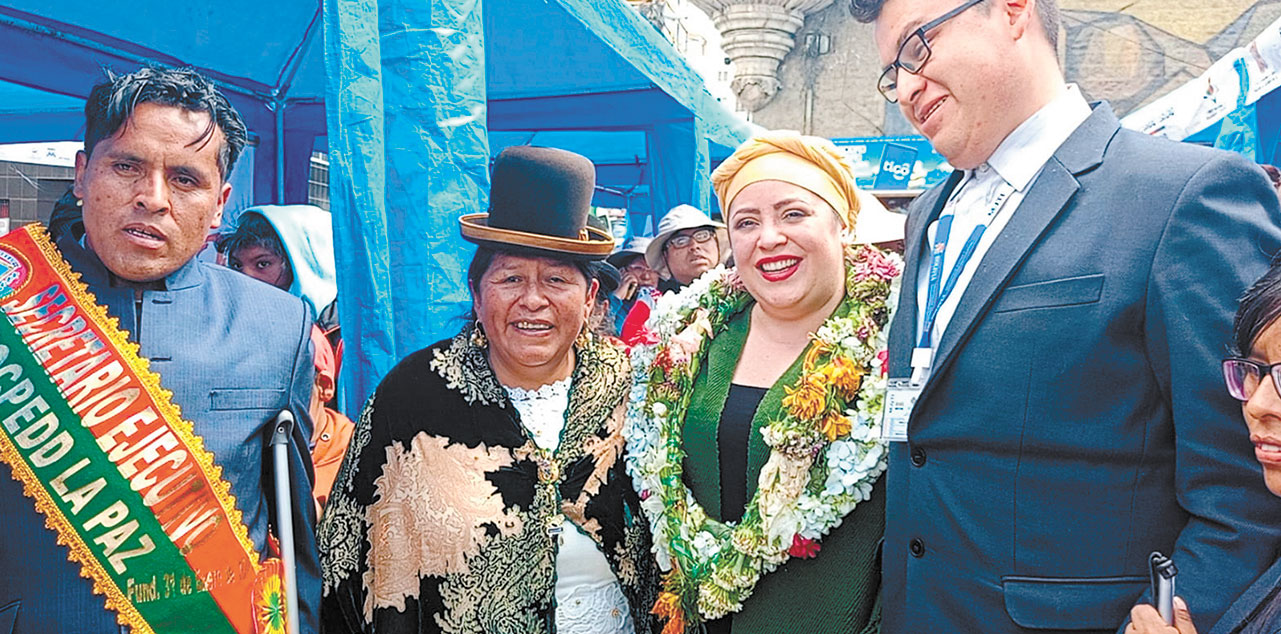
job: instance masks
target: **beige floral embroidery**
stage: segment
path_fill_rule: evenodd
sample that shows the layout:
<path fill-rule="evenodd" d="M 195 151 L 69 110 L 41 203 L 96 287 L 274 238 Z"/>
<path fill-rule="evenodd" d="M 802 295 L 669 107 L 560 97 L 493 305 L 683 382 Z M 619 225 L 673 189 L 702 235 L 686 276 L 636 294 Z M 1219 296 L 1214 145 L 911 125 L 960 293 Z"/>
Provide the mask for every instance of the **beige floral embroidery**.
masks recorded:
<path fill-rule="evenodd" d="M 624 546 L 624 542 L 621 541 L 615 544 L 615 553 L 617 560 L 617 575 L 621 583 L 628 586 L 635 586 L 637 582 L 637 567 L 627 547 Z M 625 539 L 631 537 L 631 535 L 626 535 Z"/>
<path fill-rule="evenodd" d="M 485 351 L 471 343 L 471 333 L 474 326 L 469 326 L 453 338 L 447 348 L 434 350 L 429 367 L 445 380 L 446 387 L 461 394 L 468 404 L 494 404 L 505 408 L 507 400 L 505 393 L 490 369 Z"/>
<path fill-rule="evenodd" d="M 364 536 L 363 513 L 354 496 L 354 481 L 359 460 L 353 459 L 345 459 L 336 477 L 333 493 L 317 529 L 317 542 L 321 552 L 323 591 L 326 596 L 358 568 L 360 545 Z M 374 399 L 371 395 L 356 423 L 354 433 L 348 451 L 352 457 L 361 455 L 371 439 L 372 416 Z"/>
<path fill-rule="evenodd" d="M 446 609 L 433 618 L 445 634 L 473 634 L 479 632 L 490 632 L 507 634 L 540 633 L 547 631 L 539 611 L 551 601 L 554 584 L 554 564 L 547 537 L 531 519 L 520 534 L 502 540 L 481 551 L 471 562 L 475 574 L 446 576 L 438 587 Z"/>
<path fill-rule="evenodd" d="M 562 501 L 562 513 L 580 527 L 599 544 L 603 541 L 600 533 L 601 527 L 595 519 L 590 520 L 586 519 L 586 505 L 591 498 L 599 493 L 600 489 L 608 480 L 609 474 L 620 458 L 624 442 L 621 432 L 625 411 L 625 404 L 619 404 L 606 421 L 605 436 L 592 436 L 583 445 L 583 454 L 591 457 L 593 461 L 593 469 L 576 499 Z"/>
<path fill-rule="evenodd" d="M 606 342 L 596 339 L 594 345 L 579 349 L 580 362 L 576 370 L 571 392 L 567 418 L 558 457 L 565 465 L 572 464 L 587 453 L 587 444 L 598 437 L 602 428 L 601 414 L 624 403 L 631 386 L 627 381 L 601 381 L 596 376 L 630 376 L 630 360 L 621 350 Z"/>
<path fill-rule="evenodd" d="M 609 473 L 621 458 L 620 454 L 624 445 L 624 439 L 621 432 L 625 416 L 626 404 L 622 403 L 615 407 L 613 412 L 606 422 L 605 437 L 593 437 L 584 444 L 584 452 L 594 457 L 594 468 L 592 473 L 584 484 L 583 493 L 580 497 L 596 495 L 608 479 Z"/>
<path fill-rule="evenodd" d="M 381 474 L 375 481 L 375 497 L 365 516 L 369 527 L 369 549 L 363 581 L 368 590 L 364 607 L 365 618 L 372 622 L 374 608 L 405 609 L 405 598 L 418 596 L 421 577 L 469 573 L 468 561 L 488 543 L 487 529 L 493 525 L 501 535 L 510 536 L 521 532 L 522 521 L 518 514 L 505 512 L 501 496 L 484 475 L 512 464 L 512 456 L 506 449 L 450 444 L 449 439 L 420 432 L 413 438 L 407 451 L 398 442 L 386 448 L 387 458 Z"/>
<path fill-rule="evenodd" d="M 347 495 L 337 495 L 332 497 L 317 531 L 317 542 L 322 552 L 323 593 L 327 596 L 358 567 L 359 560 L 359 551 L 363 536 L 363 514 L 354 497 Z"/>
<path fill-rule="evenodd" d="M 572 522 L 578 526 L 599 545 L 602 543 L 601 527 L 597 519 L 594 518 L 588 519 L 585 514 L 586 505 L 589 499 L 585 497 L 580 497 L 578 501 L 571 503 L 568 501 L 562 501 L 562 513 Z"/>

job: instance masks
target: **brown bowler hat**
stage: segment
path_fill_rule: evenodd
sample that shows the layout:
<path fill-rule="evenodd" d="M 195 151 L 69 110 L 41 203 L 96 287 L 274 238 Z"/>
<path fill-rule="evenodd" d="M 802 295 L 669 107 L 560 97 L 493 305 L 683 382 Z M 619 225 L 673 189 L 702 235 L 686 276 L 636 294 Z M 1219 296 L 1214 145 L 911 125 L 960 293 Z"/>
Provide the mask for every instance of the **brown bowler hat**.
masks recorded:
<path fill-rule="evenodd" d="M 529 146 L 514 146 L 504 149 L 496 158 L 492 173 L 489 212 L 463 215 L 459 220 L 463 237 L 472 242 L 496 250 L 575 260 L 602 260 L 612 252 L 615 243 L 609 233 L 586 225 L 594 188 L 594 168 L 590 160 L 578 154 L 560 149 Z"/>

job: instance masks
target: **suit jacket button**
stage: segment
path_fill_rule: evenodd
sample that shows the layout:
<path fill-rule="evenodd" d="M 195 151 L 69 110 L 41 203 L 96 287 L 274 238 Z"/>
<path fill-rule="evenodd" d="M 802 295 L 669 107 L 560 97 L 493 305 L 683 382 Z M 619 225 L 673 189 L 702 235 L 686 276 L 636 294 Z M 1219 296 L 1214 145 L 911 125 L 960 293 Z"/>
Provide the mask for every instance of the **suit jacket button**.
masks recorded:
<path fill-rule="evenodd" d="M 926 453 L 924 449 L 920 447 L 914 447 L 911 451 L 910 455 L 912 464 L 917 467 L 923 467 L 926 462 Z"/>
<path fill-rule="evenodd" d="M 911 540 L 909 547 L 911 554 L 915 557 L 920 558 L 924 556 L 925 548 L 922 539 L 915 538 Z"/>

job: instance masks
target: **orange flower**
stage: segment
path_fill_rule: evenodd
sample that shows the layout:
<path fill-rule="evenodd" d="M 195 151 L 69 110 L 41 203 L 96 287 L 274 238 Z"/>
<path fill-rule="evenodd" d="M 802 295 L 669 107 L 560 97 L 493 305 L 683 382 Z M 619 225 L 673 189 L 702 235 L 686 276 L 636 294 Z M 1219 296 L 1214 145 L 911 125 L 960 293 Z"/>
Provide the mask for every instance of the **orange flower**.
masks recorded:
<path fill-rule="evenodd" d="M 681 605 L 680 596 L 674 593 L 663 591 L 659 596 L 652 609 L 651 613 L 656 615 L 663 619 L 667 619 L 667 623 L 662 630 L 661 634 L 684 634 L 686 629 L 685 615 Z"/>
<path fill-rule="evenodd" d="M 660 593 L 651 611 L 651 613 L 662 618 L 674 618 L 683 614 L 681 603 L 680 596 L 671 592 L 664 591 Z"/>
<path fill-rule="evenodd" d="M 807 353 L 803 365 L 805 371 L 811 371 L 815 366 L 819 357 L 828 351 L 828 346 L 819 340 L 814 340 Z"/>
<path fill-rule="evenodd" d="M 825 417 L 821 423 L 821 430 L 830 441 L 834 441 L 838 438 L 848 434 L 852 428 L 852 424 L 848 417 L 838 412 L 831 412 Z"/>
<path fill-rule="evenodd" d="M 826 407 L 826 378 L 822 373 L 806 374 L 799 385 L 795 388 L 785 386 L 785 396 L 782 403 L 796 418 L 805 421 L 816 420 Z"/>
<path fill-rule="evenodd" d="M 824 367 L 823 372 L 829 381 L 840 393 L 844 399 L 848 400 L 854 398 L 860 386 L 864 370 L 846 357 L 836 356 Z"/>
<path fill-rule="evenodd" d="M 686 630 L 686 623 L 683 613 L 678 613 L 670 619 L 662 629 L 660 634 L 685 634 Z"/>

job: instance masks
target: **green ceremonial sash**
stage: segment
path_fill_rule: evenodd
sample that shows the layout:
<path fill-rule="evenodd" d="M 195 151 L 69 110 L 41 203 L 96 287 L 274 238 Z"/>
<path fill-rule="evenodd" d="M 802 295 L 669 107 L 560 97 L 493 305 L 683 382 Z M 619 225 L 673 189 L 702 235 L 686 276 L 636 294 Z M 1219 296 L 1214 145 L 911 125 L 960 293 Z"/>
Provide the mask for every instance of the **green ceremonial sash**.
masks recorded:
<path fill-rule="evenodd" d="M 284 600 L 278 559 L 261 563 L 219 468 L 138 351 L 65 262 L 40 225 L 29 225 L 0 238 L 0 350 L 0 460 L 9 465 L 51 530 L 123 625 L 142 633 L 192 632 L 229 633 L 284 632 Z"/>

